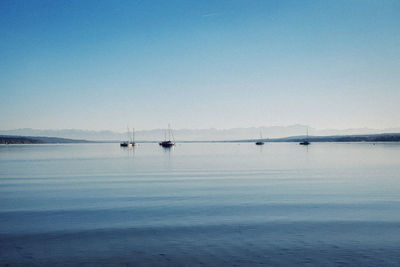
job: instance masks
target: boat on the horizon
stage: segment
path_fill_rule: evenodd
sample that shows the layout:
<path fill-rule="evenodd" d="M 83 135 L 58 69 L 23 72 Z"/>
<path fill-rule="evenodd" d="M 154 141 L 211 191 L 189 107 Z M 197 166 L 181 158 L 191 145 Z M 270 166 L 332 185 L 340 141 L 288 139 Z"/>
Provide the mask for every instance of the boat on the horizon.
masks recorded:
<path fill-rule="evenodd" d="M 298 144 L 303 145 L 308 145 L 311 143 L 307 140 L 309 140 L 308 132 L 308 128 L 307 126 L 307 130 L 306 139 Z"/>
<path fill-rule="evenodd" d="M 137 146 L 137 144 L 134 140 L 134 129 L 133 127 L 131 139 L 130 140 L 130 135 L 129 126 L 127 130 L 128 136 L 128 140 L 126 141 L 121 142 L 120 145 L 122 147 L 130 147 Z"/>
<path fill-rule="evenodd" d="M 264 145 L 264 142 L 262 140 L 262 133 L 260 130 L 260 139 L 254 144 L 259 145 Z"/>
<path fill-rule="evenodd" d="M 170 127 L 170 125 L 168 125 L 168 141 L 166 137 L 167 136 L 167 132 L 165 132 L 164 137 L 164 141 L 160 142 L 159 145 L 165 148 L 169 148 L 175 145 L 175 143 L 174 137 L 172 131 Z M 171 135 L 172 137 L 172 138 L 174 141 L 171 141 Z"/>
<path fill-rule="evenodd" d="M 128 141 L 124 141 L 120 143 L 120 146 L 123 147 L 132 147 L 132 144 Z"/>

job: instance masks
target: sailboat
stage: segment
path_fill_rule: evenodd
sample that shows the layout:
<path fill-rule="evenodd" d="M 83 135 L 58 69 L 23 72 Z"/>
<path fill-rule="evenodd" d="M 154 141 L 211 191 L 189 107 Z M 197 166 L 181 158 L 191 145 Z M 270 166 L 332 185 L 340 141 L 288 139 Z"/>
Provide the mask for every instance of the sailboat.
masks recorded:
<path fill-rule="evenodd" d="M 262 133 L 260 130 L 260 137 L 259 141 L 258 141 L 254 144 L 259 145 L 264 145 L 264 142 L 262 140 Z"/>
<path fill-rule="evenodd" d="M 164 137 L 164 141 L 160 142 L 159 145 L 165 148 L 169 148 L 175 145 L 175 142 L 171 128 L 170 129 L 170 125 L 168 125 L 168 137 L 169 137 L 167 141 L 166 135 L 167 137 L 167 132 L 165 132 Z M 171 140 L 171 136 L 174 141 L 174 142 L 172 141 Z"/>
<path fill-rule="evenodd" d="M 307 128 L 307 132 L 306 139 L 298 144 L 303 145 L 308 145 L 311 143 L 307 140 L 309 140 L 308 131 L 308 126 Z"/>
<path fill-rule="evenodd" d="M 128 140 L 126 141 L 121 142 L 120 145 L 122 147 L 130 147 L 138 145 L 134 142 L 134 130 L 133 128 L 132 134 L 132 138 L 133 139 L 129 140 L 130 139 L 129 134 L 130 136 L 129 126 L 127 129 L 128 136 Z"/>
<path fill-rule="evenodd" d="M 130 142 L 132 146 L 137 146 L 137 143 L 135 141 L 135 130 L 133 127 L 132 132 L 132 137 L 131 142 Z"/>

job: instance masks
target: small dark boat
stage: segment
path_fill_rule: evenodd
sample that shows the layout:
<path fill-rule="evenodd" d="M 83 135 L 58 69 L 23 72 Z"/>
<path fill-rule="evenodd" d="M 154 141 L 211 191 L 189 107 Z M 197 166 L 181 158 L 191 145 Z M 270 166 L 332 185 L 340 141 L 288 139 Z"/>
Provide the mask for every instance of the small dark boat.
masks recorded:
<path fill-rule="evenodd" d="M 169 139 L 168 141 L 164 141 L 159 143 L 160 146 L 167 148 L 171 147 L 175 145 L 176 144 L 171 141 Z"/>
<path fill-rule="evenodd" d="M 165 148 L 169 148 L 174 146 L 175 144 L 175 143 L 171 141 L 171 135 L 173 140 L 174 140 L 174 137 L 172 131 L 170 127 L 170 125 L 168 125 L 168 137 L 169 135 L 168 141 L 166 138 L 167 132 L 165 132 L 165 136 L 164 141 L 160 142 L 159 145 Z"/>
<path fill-rule="evenodd" d="M 298 144 L 303 145 L 310 145 L 310 142 L 308 141 L 309 139 L 308 133 L 308 129 L 307 127 L 307 132 L 306 139 Z"/>
<path fill-rule="evenodd" d="M 122 147 L 132 147 L 132 143 L 128 142 L 130 141 L 124 141 L 126 142 L 121 142 L 120 145 Z"/>
<path fill-rule="evenodd" d="M 264 143 L 265 142 L 261 141 L 263 137 L 262 138 L 262 133 L 260 130 L 260 139 L 254 144 L 259 145 L 264 145 Z"/>

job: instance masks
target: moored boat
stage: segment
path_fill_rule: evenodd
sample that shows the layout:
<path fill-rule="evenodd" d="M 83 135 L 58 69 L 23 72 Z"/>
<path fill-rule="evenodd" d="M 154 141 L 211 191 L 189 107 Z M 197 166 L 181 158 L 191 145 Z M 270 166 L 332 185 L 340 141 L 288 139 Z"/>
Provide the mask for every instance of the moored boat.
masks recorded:
<path fill-rule="evenodd" d="M 159 141 L 159 145 L 165 148 L 169 148 L 174 146 L 175 144 L 175 142 L 174 137 L 172 131 L 170 127 L 170 125 L 168 125 L 168 137 L 169 137 L 167 141 L 166 135 L 167 137 L 167 132 L 165 132 L 164 139 L 164 141 L 160 142 Z M 172 138 L 174 141 L 171 141 L 171 135 L 172 137 Z"/>
<path fill-rule="evenodd" d="M 254 143 L 257 145 L 264 145 L 264 142 L 262 140 L 262 133 L 260 130 L 260 139 Z"/>
<path fill-rule="evenodd" d="M 123 141 L 125 142 L 121 142 L 120 145 L 122 147 L 132 147 L 132 143 L 131 143 L 128 141 Z"/>
<path fill-rule="evenodd" d="M 302 145 L 310 145 L 308 133 L 308 128 L 307 126 L 307 130 L 306 139 L 298 144 Z"/>
<path fill-rule="evenodd" d="M 128 140 L 126 141 L 121 142 L 120 145 L 122 147 L 128 147 L 137 146 L 137 144 L 134 140 L 134 129 L 132 130 L 132 134 L 130 137 L 130 133 L 129 128 L 128 126 L 127 132 L 128 136 Z"/>

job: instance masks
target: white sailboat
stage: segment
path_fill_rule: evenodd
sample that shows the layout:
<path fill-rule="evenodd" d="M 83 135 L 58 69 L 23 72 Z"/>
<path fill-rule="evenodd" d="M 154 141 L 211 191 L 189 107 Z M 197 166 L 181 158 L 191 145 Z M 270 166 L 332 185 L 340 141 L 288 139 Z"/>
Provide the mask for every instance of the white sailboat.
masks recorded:
<path fill-rule="evenodd" d="M 135 141 L 135 130 L 133 127 L 132 132 L 132 137 L 131 142 L 130 142 L 132 146 L 137 146 L 137 143 Z"/>

